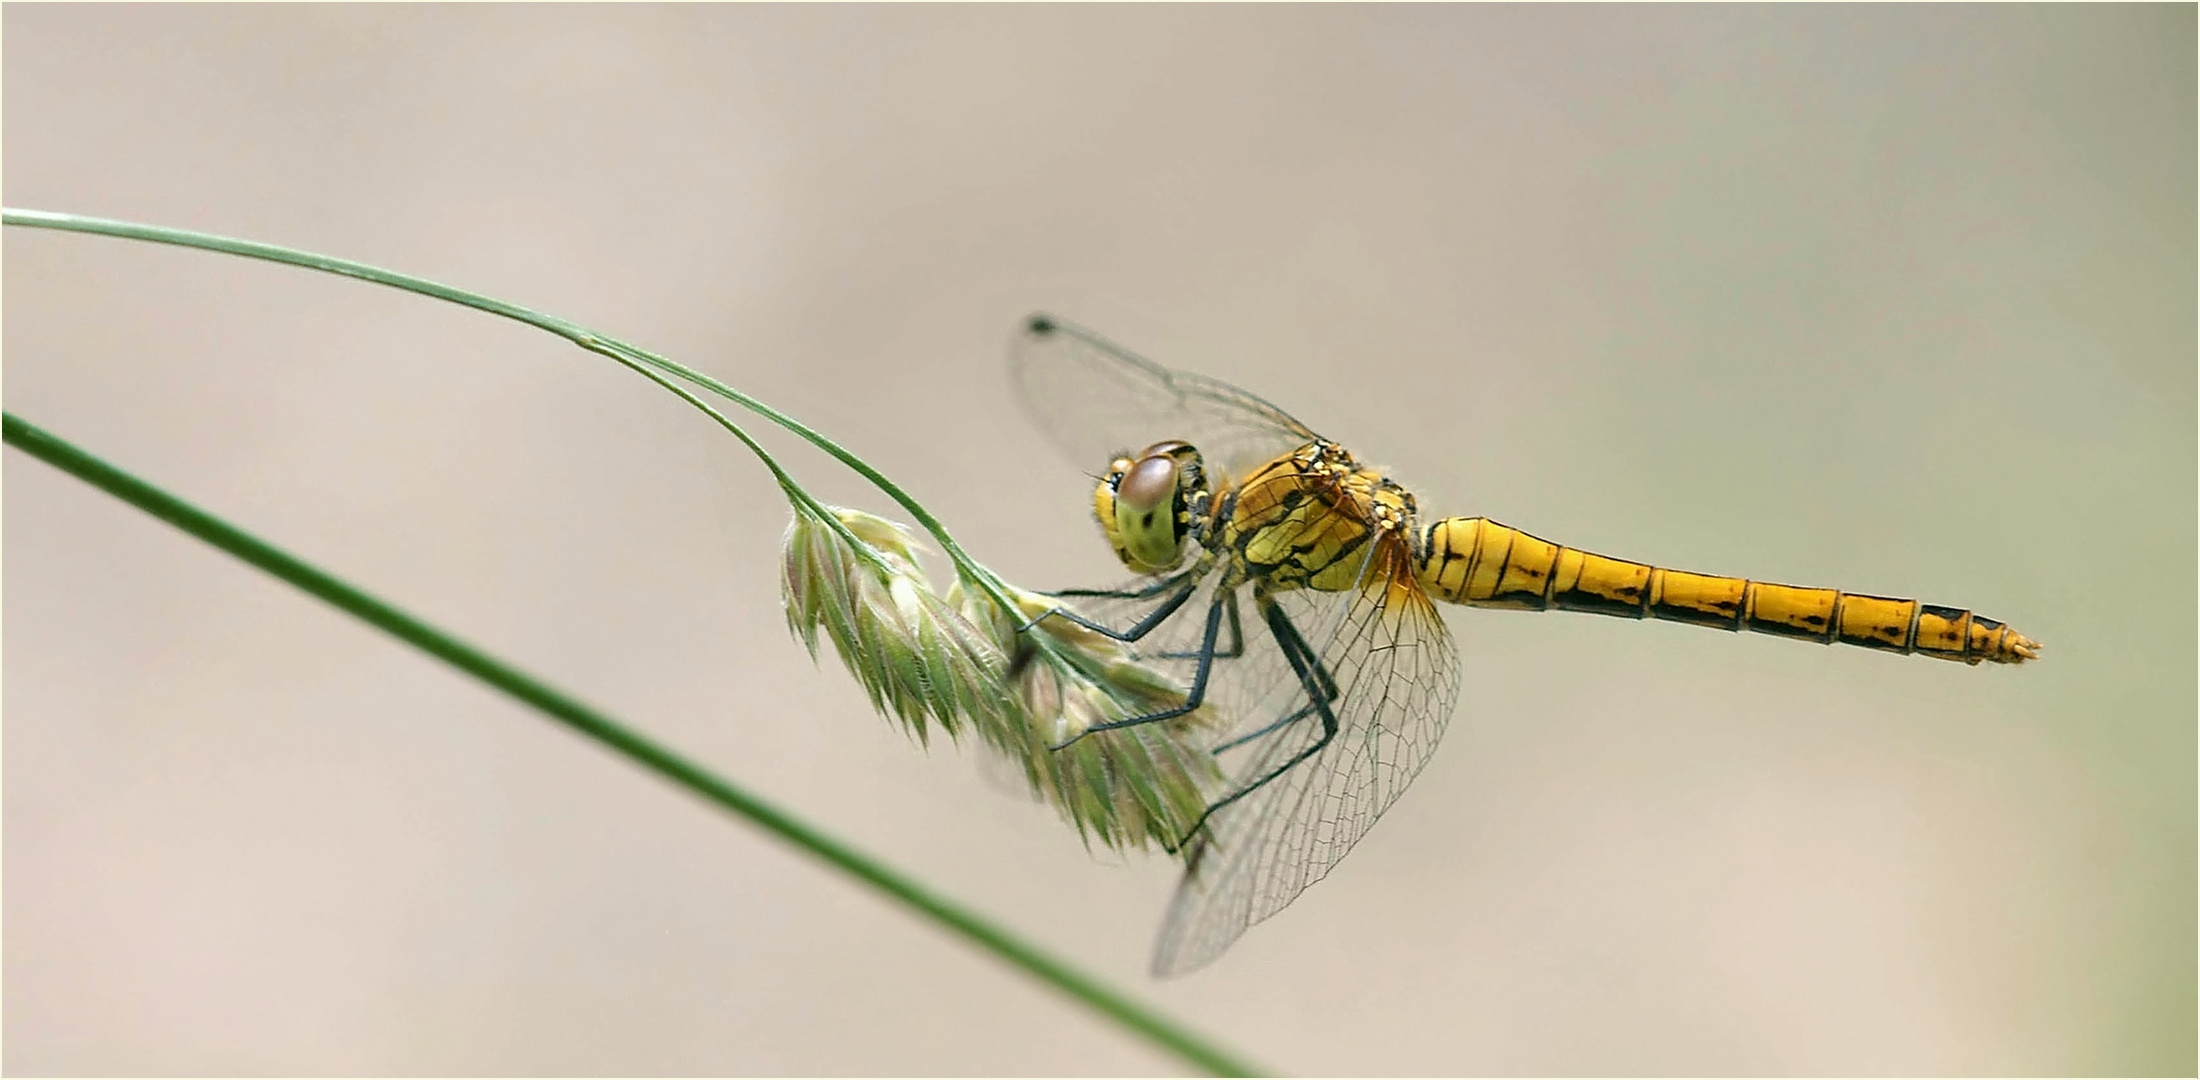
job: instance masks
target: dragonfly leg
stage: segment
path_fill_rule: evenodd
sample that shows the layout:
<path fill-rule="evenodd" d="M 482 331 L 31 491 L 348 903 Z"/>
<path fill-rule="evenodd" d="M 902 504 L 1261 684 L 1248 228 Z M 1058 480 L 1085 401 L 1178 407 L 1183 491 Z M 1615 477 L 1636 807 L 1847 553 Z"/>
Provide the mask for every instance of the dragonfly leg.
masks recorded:
<path fill-rule="evenodd" d="M 1215 659 L 1236 659 L 1244 656 L 1244 639 L 1237 600 L 1237 593 L 1233 590 L 1224 594 L 1227 607 L 1226 620 L 1230 645 L 1225 648 L 1219 648 L 1212 654 Z M 1147 655 L 1155 659 L 1170 659 L 1174 660 L 1197 659 L 1200 654 L 1195 652 L 1158 652 Z"/>
<path fill-rule="evenodd" d="M 1325 702 L 1334 702 L 1338 696 L 1337 684 L 1317 658 L 1313 662 L 1313 673 L 1320 683 L 1321 694 L 1310 694 L 1308 704 L 1255 731 L 1226 741 L 1212 748 L 1210 752 L 1217 755 L 1244 745 L 1281 729 L 1318 711 Z M 1286 619 L 1281 622 L 1281 628 L 1289 632 L 1293 645 L 1284 647 L 1288 655 L 1294 646 L 1300 656 L 1313 657 L 1313 652 L 1297 633 L 1295 626 Z"/>
<path fill-rule="evenodd" d="M 1197 577 L 1188 571 L 1140 594 L 1107 594 L 1095 592 L 1089 595 L 1120 595 L 1126 598 L 1143 599 L 1172 588 L 1179 590 L 1130 627 L 1120 632 L 1061 607 L 1052 608 L 1019 627 L 1020 634 L 1050 617 L 1059 617 L 1083 628 L 1118 641 L 1133 642 L 1141 639 L 1173 614 L 1189 600 L 1197 588 Z M 1086 595 L 1066 592 L 1053 595 Z"/>
<path fill-rule="evenodd" d="M 1237 748 L 1281 729 L 1318 711 L 1318 704 L 1311 703 L 1255 731 L 1226 741 L 1212 748 L 1210 753 L 1218 755 Z"/>
<path fill-rule="evenodd" d="M 1175 718 L 1196 711 L 1203 702 L 1226 605 L 1226 597 L 1232 594 L 1225 594 L 1210 605 L 1204 628 L 1202 647 L 1192 681 L 1183 702 L 1176 706 L 1129 718 L 1096 724 L 1050 749 L 1059 750 L 1094 732 L 1137 726 Z"/>
<path fill-rule="evenodd" d="M 1020 634 L 1050 616 L 1059 616 L 1080 626 L 1119 641 L 1137 641 L 1189 599 L 1191 589 L 1151 613 L 1130 629 L 1119 632 L 1078 615 L 1065 608 L 1055 607 L 1017 628 Z M 1044 595 L 1060 598 L 1148 599 L 1184 584 L 1187 577 L 1196 574 L 1197 570 L 1188 570 L 1137 590 L 1099 590 L 1065 589 Z M 1215 658 L 1236 659 L 1244 654 L 1244 640 L 1235 590 L 1227 593 L 1229 605 L 1227 617 L 1231 645 L 1214 653 Z M 1197 659 L 1200 654 L 1192 652 L 1161 652 L 1149 654 L 1149 658 L 1176 660 Z"/>
<path fill-rule="evenodd" d="M 1197 836 L 1214 814 L 1275 780 L 1323 750 L 1332 742 L 1340 726 L 1333 709 L 1336 688 L 1334 681 L 1280 608 L 1271 603 L 1263 604 L 1263 615 L 1310 700 L 1309 706 L 1255 734 L 1264 734 L 1302 717 L 1310 710 L 1319 713 L 1323 729 L 1319 739 L 1255 781 L 1208 806 L 1172 850 L 1179 850 Z M 1240 738 L 1223 747 L 1245 741 Z"/>
<path fill-rule="evenodd" d="M 1183 575 L 1179 574 L 1158 578 L 1150 584 L 1138 589 L 1063 589 L 1044 594 L 1055 597 L 1118 599 L 1148 599 L 1165 592 L 1179 583 Z"/>

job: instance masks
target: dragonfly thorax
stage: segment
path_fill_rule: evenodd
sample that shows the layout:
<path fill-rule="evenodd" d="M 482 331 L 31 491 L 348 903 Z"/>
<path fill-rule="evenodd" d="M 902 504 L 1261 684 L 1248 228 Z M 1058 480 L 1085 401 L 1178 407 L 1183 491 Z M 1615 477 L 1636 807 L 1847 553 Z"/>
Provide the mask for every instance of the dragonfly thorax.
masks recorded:
<path fill-rule="evenodd" d="M 1255 469 L 1231 488 L 1227 512 L 1221 515 L 1215 539 L 1222 550 L 1230 552 L 1236 571 L 1271 593 L 1295 589 L 1337 591 L 1358 588 L 1414 565 L 1416 546 L 1416 504 L 1412 494 L 1384 476 L 1380 470 L 1360 463 L 1344 447 L 1317 439 Z"/>
<path fill-rule="evenodd" d="M 1139 574 L 1168 573 L 1183 561 L 1187 540 L 1195 537 L 1205 518 L 1211 497 L 1200 453 L 1193 447 L 1179 441 L 1163 441 L 1134 454 L 1115 458 L 1095 490 L 1095 513 L 1120 561 Z"/>

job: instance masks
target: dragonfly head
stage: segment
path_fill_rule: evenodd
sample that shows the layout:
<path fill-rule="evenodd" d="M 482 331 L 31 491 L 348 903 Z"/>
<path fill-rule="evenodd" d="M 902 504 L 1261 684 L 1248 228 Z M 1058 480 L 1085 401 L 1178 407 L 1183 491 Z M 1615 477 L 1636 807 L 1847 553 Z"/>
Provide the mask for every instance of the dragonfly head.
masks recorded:
<path fill-rule="evenodd" d="M 1208 493 L 1200 452 L 1186 443 L 1164 440 L 1133 455 L 1116 458 L 1095 490 L 1095 512 L 1119 559 L 1135 573 L 1158 574 L 1174 569 L 1182 560 L 1185 540 L 1194 533 L 1199 514 L 1204 514 Z"/>

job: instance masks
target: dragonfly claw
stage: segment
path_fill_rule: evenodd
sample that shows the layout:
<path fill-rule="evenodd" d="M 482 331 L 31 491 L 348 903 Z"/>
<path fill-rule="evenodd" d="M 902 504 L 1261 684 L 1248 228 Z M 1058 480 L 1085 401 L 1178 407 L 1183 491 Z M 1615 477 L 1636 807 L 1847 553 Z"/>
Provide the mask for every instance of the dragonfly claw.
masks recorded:
<path fill-rule="evenodd" d="M 1057 606 L 1029 619 L 1016 626 L 1015 631 L 1019 636 L 1030 631 L 1048 618 L 1062 613 L 1063 609 Z"/>

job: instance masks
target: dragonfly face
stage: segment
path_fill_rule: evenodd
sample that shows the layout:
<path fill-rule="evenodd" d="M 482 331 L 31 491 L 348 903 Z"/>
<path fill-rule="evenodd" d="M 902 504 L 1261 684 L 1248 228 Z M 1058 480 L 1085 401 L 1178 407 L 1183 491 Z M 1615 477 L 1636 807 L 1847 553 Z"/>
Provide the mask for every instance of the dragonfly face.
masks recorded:
<path fill-rule="evenodd" d="M 1133 457 L 1117 457 L 1094 491 L 1095 512 L 1119 560 L 1132 571 L 1146 575 L 1164 574 L 1182 563 L 1188 543 L 1199 536 L 1208 517 L 1212 498 L 1200 453 L 1191 445 L 1173 440 L 1153 444 Z"/>

